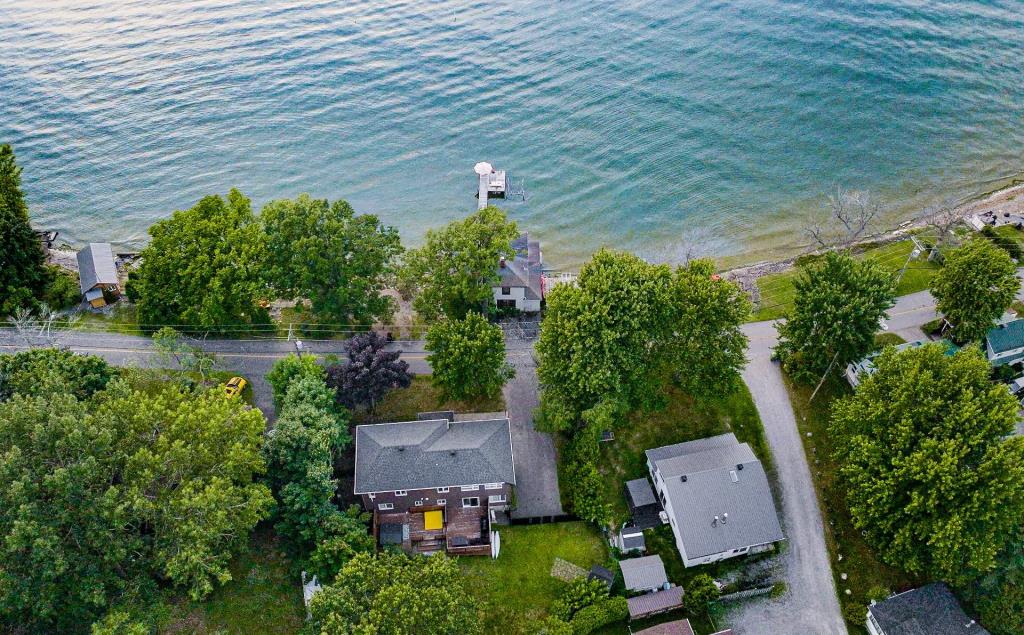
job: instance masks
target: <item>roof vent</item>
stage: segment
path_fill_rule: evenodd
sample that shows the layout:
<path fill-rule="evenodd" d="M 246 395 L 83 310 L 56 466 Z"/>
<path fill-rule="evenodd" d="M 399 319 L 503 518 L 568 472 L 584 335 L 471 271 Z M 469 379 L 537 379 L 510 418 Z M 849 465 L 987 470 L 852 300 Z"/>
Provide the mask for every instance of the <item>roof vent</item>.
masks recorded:
<path fill-rule="evenodd" d="M 734 470 L 730 470 L 730 476 L 733 483 L 735 483 L 739 481 L 738 475 L 736 471 Z"/>
<path fill-rule="evenodd" d="M 719 516 L 717 515 L 715 515 L 713 520 L 711 524 L 712 524 L 713 527 L 717 526 L 717 525 L 719 521 Z"/>
<path fill-rule="evenodd" d="M 742 471 L 744 468 L 743 464 L 741 463 L 736 465 L 736 469 Z"/>
<path fill-rule="evenodd" d="M 456 456 L 456 452 L 453 450 L 454 451 L 450 451 L 449 455 L 453 457 Z"/>
<path fill-rule="evenodd" d="M 397 449 L 397 451 L 402 452 L 406 449 L 405 448 L 404 446 L 398 446 Z"/>
<path fill-rule="evenodd" d="M 728 519 L 728 513 L 723 513 L 722 518 L 722 523 L 725 524 L 727 523 Z"/>
<path fill-rule="evenodd" d="M 505 268 L 507 263 L 505 256 L 500 257 L 500 263 L 499 263 L 501 268 Z"/>
<path fill-rule="evenodd" d="M 685 474 L 680 477 L 681 482 L 687 482 L 687 474 L 686 476 Z"/>

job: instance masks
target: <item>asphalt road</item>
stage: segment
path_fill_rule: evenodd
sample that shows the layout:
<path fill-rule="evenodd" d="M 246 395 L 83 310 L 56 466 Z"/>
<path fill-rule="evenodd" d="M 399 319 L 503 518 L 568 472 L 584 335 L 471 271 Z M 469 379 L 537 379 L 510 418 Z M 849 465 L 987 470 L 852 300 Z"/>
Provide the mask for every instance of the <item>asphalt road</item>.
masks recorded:
<path fill-rule="evenodd" d="M 792 409 L 779 366 L 770 360 L 771 351 L 777 340 L 773 322 L 746 324 L 743 329 L 749 338 L 748 363 L 743 372 L 743 379 L 749 388 L 763 424 L 775 464 L 781 502 L 782 523 L 787 540 L 779 560 L 779 575 L 787 583 L 787 592 L 779 598 L 768 600 L 761 598 L 740 604 L 728 614 L 728 622 L 737 635 L 787 634 L 843 634 L 847 632 L 835 590 L 830 561 L 824 538 L 822 515 Z"/>

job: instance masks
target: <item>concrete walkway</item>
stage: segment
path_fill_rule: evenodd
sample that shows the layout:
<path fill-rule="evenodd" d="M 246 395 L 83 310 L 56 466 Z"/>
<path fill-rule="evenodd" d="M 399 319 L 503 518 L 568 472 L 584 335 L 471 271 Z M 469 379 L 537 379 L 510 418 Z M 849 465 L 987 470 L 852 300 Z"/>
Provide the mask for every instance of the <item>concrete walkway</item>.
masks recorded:
<path fill-rule="evenodd" d="M 776 467 L 782 505 L 782 523 L 787 540 L 780 558 L 781 578 L 787 583 L 787 591 L 782 597 L 771 600 L 759 599 L 740 604 L 727 615 L 727 621 L 737 635 L 788 634 L 843 635 L 847 632 L 836 594 L 830 561 L 824 538 L 823 523 L 816 493 L 780 368 L 769 359 L 777 337 L 771 321 L 744 325 L 744 331 L 750 339 L 749 360 L 742 377 L 749 388 L 763 424 Z"/>

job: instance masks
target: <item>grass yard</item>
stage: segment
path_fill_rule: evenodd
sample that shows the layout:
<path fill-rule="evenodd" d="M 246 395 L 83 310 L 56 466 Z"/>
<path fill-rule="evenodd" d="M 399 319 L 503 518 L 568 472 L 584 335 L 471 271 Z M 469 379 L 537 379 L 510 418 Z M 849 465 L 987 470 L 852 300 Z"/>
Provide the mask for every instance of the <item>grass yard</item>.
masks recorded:
<path fill-rule="evenodd" d="M 869 247 L 858 257 L 878 262 L 887 270 L 894 274 L 898 273 L 906 264 L 906 269 L 897 287 L 897 295 L 904 295 L 927 289 L 931 281 L 940 266 L 921 257 L 908 263 L 908 258 L 914 248 L 912 241 L 905 240 Z M 790 270 L 762 277 L 757 280 L 761 296 L 760 308 L 755 311 L 752 317 L 753 321 L 769 320 L 783 317 L 792 308 L 795 292 L 793 284 L 800 272 L 799 267 Z"/>
<path fill-rule="evenodd" d="M 426 375 L 418 375 L 413 378 L 410 388 L 393 390 L 387 394 L 372 413 L 364 409 L 360 409 L 353 414 L 354 424 L 406 421 L 415 420 L 417 413 L 442 410 L 452 410 L 456 412 L 500 412 L 505 410 L 504 398 L 500 395 L 493 399 L 483 399 L 469 402 L 455 401 L 445 401 L 441 399 L 440 392 L 431 382 L 431 377 Z"/>
<path fill-rule="evenodd" d="M 559 557 L 587 570 L 594 564 L 610 565 L 607 544 L 597 528 L 582 522 L 570 522 L 538 525 L 512 526 L 500 529 L 501 553 L 497 560 L 484 557 L 465 557 L 460 559 L 460 566 L 464 572 L 468 589 L 480 601 L 485 633 L 530 633 L 531 621 L 544 618 L 552 601 L 559 595 L 566 583 L 551 576 L 550 572 L 555 558 Z"/>
<path fill-rule="evenodd" d="M 139 327 L 134 304 L 127 303 L 123 300 L 113 305 L 105 314 L 86 309 L 74 314 L 79 318 L 78 327 L 88 330 L 98 330 L 108 332 L 131 335 L 147 335 Z"/>
<path fill-rule="evenodd" d="M 613 517 L 618 524 L 627 519 L 629 514 L 623 489 L 625 481 L 643 477 L 647 474 L 645 450 L 656 447 L 732 432 L 743 442 L 749 443 L 769 474 L 773 473 L 771 457 L 758 414 L 746 386 L 741 382 L 733 394 L 717 399 L 695 399 L 675 389 L 669 390 L 667 407 L 662 410 L 648 413 L 634 413 L 629 416 L 627 425 L 617 431 L 615 441 L 603 444 L 599 467 L 606 487 L 605 498 L 612 505 Z"/>
<path fill-rule="evenodd" d="M 184 601 L 174 606 L 166 623 L 159 629 L 161 633 L 240 634 L 260 633 L 271 634 L 292 634 L 300 632 L 305 622 L 305 611 L 299 577 L 291 572 L 290 565 L 274 535 L 269 529 L 260 529 L 253 534 L 248 552 L 234 558 L 229 566 L 233 579 L 200 602 Z"/>
<path fill-rule="evenodd" d="M 897 334 L 888 332 L 880 333 L 875 336 L 875 344 L 877 348 L 881 349 L 887 346 L 894 346 L 902 344 L 906 342 L 906 340 Z"/>
<path fill-rule="evenodd" d="M 825 533 L 840 601 L 844 606 L 855 602 L 866 607 L 869 588 L 884 587 L 893 592 L 904 590 L 920 582 L 908 575 L 879 561 L 852 523 L 842 489 L 837 481 L 838 463 L 831 458 L 833 449 L 827 429 L 830 405 L 832 401 L 850 393 L 850 388 L 839 378 L 833 375 L 824 384 L 812 403 L 807 401 L 815 387 L 795 384 L 787 377 L 785 379 L 817 491 L 825 521 Z M 865 633 L 862 621 L 856 624 L 848 624 L 851 633 Z M 848 576 L 845 581 L 841 579 L 842 572 Z M 845 592 L 846 588 L 852 592 L 848 597 Z"/>

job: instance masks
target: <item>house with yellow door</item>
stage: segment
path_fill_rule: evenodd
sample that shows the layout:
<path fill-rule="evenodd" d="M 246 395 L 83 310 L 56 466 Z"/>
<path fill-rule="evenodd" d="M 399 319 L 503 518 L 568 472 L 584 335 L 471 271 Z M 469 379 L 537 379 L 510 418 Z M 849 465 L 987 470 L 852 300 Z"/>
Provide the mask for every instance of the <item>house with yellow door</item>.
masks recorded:
<path fill-rule="evenodd" d="M 453 555 L 499 555 L 500 539 L 496 526 L 507 522 L 515 484 L 510 424 L 507 413 L 472 414 L 440 413 L 422 413 L 417 421 L 356 426 L 355 439 L 355 493 L 361 497 L 365 508 L 373 513 L 373 532 L 379 546 L 397 545 L 406 552 L 426 554 L 443 551 Z"/>

